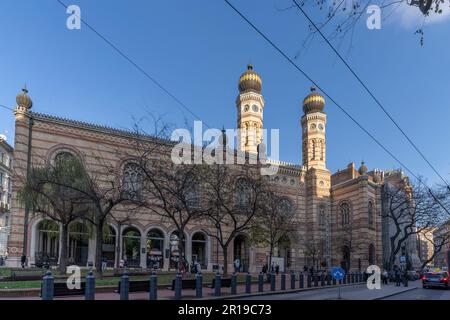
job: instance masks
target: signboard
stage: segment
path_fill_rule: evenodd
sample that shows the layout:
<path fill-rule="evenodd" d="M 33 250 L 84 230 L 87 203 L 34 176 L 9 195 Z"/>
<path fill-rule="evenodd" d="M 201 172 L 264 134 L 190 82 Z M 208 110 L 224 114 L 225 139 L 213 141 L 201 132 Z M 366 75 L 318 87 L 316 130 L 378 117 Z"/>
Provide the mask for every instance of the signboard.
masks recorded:
<path fill-rule="evenodd" d="M 400 263 L 405 263 L 406 261 L 406 256 L 400 256 Z"/>
<path fill-rule="evenodd" d="M 340 267 L 334 267 L 331 272 L 332 275 L 334 279 L 338 280 L 337 281 L 345 279 L 344 278 L 345 274 L 345 270 Z"/>

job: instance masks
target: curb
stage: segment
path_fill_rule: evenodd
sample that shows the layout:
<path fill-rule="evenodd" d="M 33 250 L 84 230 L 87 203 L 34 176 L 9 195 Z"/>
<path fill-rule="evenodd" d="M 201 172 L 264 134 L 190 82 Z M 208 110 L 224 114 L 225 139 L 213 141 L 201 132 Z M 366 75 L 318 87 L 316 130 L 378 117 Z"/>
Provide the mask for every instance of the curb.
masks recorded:
<path fill-rule="evenodd" d="M 402 291 L 390 294 L 380 297 L 373 299 L 374 300 L 380 300 L 391 297 L 397 295 L 407 292 L 415 290 L 419 288 L 420 287 L 415 287 L 407 289 L 406 289 Z"/>
<path fill-rule="evenodd" d="M 318 287 L 304 288 L 292 289 L 272 291 L 256 292 L 248 294 L 244 293 L 243 294 L 231 295 L 216 297 L 215 296 L 209 297 L 205 297 L 195 300 L 226 300 L 243 298 L 248 297 L 260 296 L 282 294 L 302 292 L 309 291 L 317 290 L 334 288 L 338 288 L 340 285 L 332 285 L 328 286 Z M 341 287 L 348 287 L 352 286 L 365 285 L 365 283 L 358 283 L 352 284 L 341 285 Z"/>

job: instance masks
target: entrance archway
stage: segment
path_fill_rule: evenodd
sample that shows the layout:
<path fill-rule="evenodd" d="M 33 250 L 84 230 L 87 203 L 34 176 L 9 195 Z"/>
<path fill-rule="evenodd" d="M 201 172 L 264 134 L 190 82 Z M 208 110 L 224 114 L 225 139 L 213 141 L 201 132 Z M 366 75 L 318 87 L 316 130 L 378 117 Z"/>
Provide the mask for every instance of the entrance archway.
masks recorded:
<path fill-rule="evenodd" d="M 374 265 L 375 263 L 375 246 L 372 244 L 370 244 L 369 247 L 369 252 L 368 259 L 369 265 Z"/>
<path fill-rule="evenodd" d="M 108 225 L 104 227 L 103 243 L 102 248 L 102 258 L 105 263 L 106 261 L 107 267 L 114 267 L 115 260 L 116 244 L 116 239 L 117 239 L 115 230 L 112 226 Z"/>
<path fill-rule="evenodd" d="M 342 247 L 342 256 L 341 267 L 348 272 L 350 268 L 350 248 L 346 245 Z"/>
<path fill-rule="evenodd" d="M 132 227 L 128 227 L 130 228 L 125 229 L 123 233 L 122 252 L 122 257 L 124 261 L 128 267 L 140 267 L 140 261 L 141 235 L 138 229 Z"/>
<path fill-rule="evenodd" d="M 59 225 L 54 221 L 45 219 L 41 221 L 37 226 L 37 246 L 35 250 L 35 262 L 36 266 L 41 266 L 44 264 L 48 264 L 52 266 L 57 265 L 59 256 L 59 246 L 60 238 Z"/>
<path fill-rule="evenodd" d="M 69 229 L 69 252 L 68 256 L 69 258 L 69 263 L 80 266 L 87 266 L 89 243 L 89 234 L 87 224 L 83 222 L 76 221 L 70 224 Z"/>
<path fill-rule="evenodd" d="M 249 268 L 249 250 L 247 238 L 243 235 L 238 235 L 234 240 L 234 256 L 233 263 L 235 262 L 234 261 L 238 260 L 240 265 L 239 271 L 242 272 L 248 272 Z"/>
<path fill-rule="evenodd" d="M 278 251 L 279 257 L 283 258 L 284 262 L 284 270 L 281 271 L 284 271 L 291 267 L 291 246 L 290 239 L 286 236 L 285 236 L 280 239 L 278 246 Z"/>
<path fill-rule="evenodd" d="M 162 269 L 164 264 L 163 254 L 164 250 L 164 235 L 161 230 L 155 228 L 150 230 L 147 234 L 147 267 L 154 269 Z"/>
<path fill-rule="evenodd" d="M 207 267 L 207 263 L 206 250 L 207 240 L 205 235 L 201 232 L 196 232 L 192 237 L 192 260 L 194 261 L 198 261 L 200 264 L 202 269 L 206 269 Z"/>
<path fill-rule="evenodd" d="M 180 239 L 178 231 L 174 231 L 170 236 L 170 244 L 169 242 L 170 248 L 170 261 L 169 268 L 172 269 L 178 269 L 178 264 L 180 260 L 181 256 L 180 257 L 179 247 Z M 184 236 L 183 239 L 183 258 L 184 258 L 186 251 L 186 236 Z"/>

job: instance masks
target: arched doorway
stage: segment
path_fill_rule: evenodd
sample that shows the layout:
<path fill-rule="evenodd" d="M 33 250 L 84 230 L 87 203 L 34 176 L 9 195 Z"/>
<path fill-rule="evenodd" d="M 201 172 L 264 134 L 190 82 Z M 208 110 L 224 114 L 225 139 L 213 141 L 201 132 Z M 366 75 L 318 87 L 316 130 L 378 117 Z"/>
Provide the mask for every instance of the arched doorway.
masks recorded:
<path fill-rule="evenodd" d="M 115 251 L 116 243 L 116 232 L 115 230 L 112 226 L 108 225 L 104 228 L 103 240 L 102 251 L 102 258 L 105 263 L 106 261 L 107 267 L 114 267 L 115 259 L 115 255 L 116 249 Z"/>
<path fill-rule="evenodd" d="M 205 234 L 201 232 L 196 232 L 192 237 L 192 261 L 198 261 L 200 264 L 202 269 L 206 269 L 207 267 L 207 263 L 206 250 L 207 240 Z"/>
<path fill-rule="evenodd" d="M 140 267 L 140 257 L 141 239 L 141 235 L 138 229 L 132 227 L 128 227 L 130 228 L 125 229 L 123 233 L 122 258 L 128 267 Z"/>
<path fill-rule="evenodd" d="M 374 265 L 375 263 L 375 246 L 372 244 L 369 245 L 369 250 L 368 259 L 369 265 Z"/>
<path fill-rule="evenodd" d="M 164 264 L 163 251 L 164 253 L 164 235 L 161 230 L 157 229 L 151 229 L 147 234 L 147 267 L 154 269 L 162 269 Z"/>
<path fill-rule="evenodd" d="M 87 266 L 89 243 L 89 233 L 87 224 L 84 222 L 75 221 L 69 225 L 69 252 L 68 256 L 69 258 L 69 263 L 80 266 Z"/>
<path fill-rule="evenodd" d="M 55 221 L 49 220 L 42 220 L 37 226 L 37 246 L 35 250 L 35 262 L 36 266 L 41 266 L 44 264 L 48 264 L 52 266 L 57 265 L 59 256 L 59 250 L 60 234 L 59 225 Z"/>
<path fill-rule="evenodd" d="M 169 242 L 170 248 L 170 261 L 169 268 L 172 269 L 178 269 L 178 264 L 180 260 L 180 251 L 179 249 L 180 239 L 178 231 L 174 231 L 170 236 L 170 244 Z M 184 235 L 183 240 L 183 252 L 184 250 L 183 257 L 183 259 L 186 251 L 186 247 L 185 242 L 186 237 Z"/>
<path fill-rule="evenodd" d="M 286 235 L 279 240 L 278 247 L 278 254 L 280 258 L 283 258 L 284 264 L 283 268 L 279 270 L 281 271 L 285 271 L 289 268 L 291 267 L 291 245 L 290 240 Z"/>
<path fill-rule="evenodd" d="M 243 235 L 238 235 L 234 240 L 234 257 L 233 262 L 237 260 L 239 261 L 240 265 L 240 271 L 243 272 L 248 272 L 249 268 L 249 253 L 248 242 L 245 236 Z"/>
<path fill-rule="evenodd" d="M 347 272 L 349 271 L 350 267 L 350 248 L 346 245 L 342 247 L 342 256 L 341 267 Z"/>

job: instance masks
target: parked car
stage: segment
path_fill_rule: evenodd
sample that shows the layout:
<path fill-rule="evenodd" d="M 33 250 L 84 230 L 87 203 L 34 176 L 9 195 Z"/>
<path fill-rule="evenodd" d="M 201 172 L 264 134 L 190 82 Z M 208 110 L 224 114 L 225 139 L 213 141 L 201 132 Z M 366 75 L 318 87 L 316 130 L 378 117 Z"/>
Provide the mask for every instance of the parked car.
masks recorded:
<path fill-rule="evenodd" d="M 423 288 L 442 287 L 448 289 L 449 287 L 449 280 L 448 273 L 446 272 L 427 272 L 422 276 L 422 280 Z"/>

